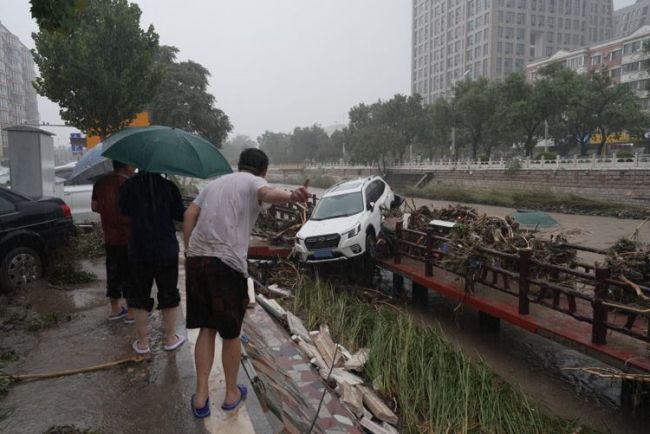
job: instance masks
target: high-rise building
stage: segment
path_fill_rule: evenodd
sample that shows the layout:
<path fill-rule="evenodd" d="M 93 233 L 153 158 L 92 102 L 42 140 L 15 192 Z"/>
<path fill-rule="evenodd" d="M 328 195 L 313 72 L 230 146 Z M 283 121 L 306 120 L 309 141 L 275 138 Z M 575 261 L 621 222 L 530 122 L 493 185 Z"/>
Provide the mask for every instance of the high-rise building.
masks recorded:
<path fill-rule="evenodd" d="M 591 45 L 613 37 L 613 0 L 412 0 L 412 93 L 419 93 L 428 104 L 437 98 L 447 96 L 458 79 L 485 77 L 492 79 L 500 79 L 512 72 L 523 71 L 526 64 L 534 60 L 550 56 L 559 50 Z"/>
<path fill-rule="evenodd" d="M 614 27 L 614 37 L 619 38 L 630 35 L 641 27 L 650 24 L 650 0 L 637 0 L 636 3 L 614 11 L 613 19 Z"/>
<path fill-rule="evenodd" d="M 0 128 L 27 123 L 33 125 L 39 123 L 39 117 L 36 92 L 32 84 L 35 78 L 35 65 L 30 50 L 0 22 Z M 0 138 L 0 160 L 8 157 L 8 140 L 6 131 L 1 131 Z"/>

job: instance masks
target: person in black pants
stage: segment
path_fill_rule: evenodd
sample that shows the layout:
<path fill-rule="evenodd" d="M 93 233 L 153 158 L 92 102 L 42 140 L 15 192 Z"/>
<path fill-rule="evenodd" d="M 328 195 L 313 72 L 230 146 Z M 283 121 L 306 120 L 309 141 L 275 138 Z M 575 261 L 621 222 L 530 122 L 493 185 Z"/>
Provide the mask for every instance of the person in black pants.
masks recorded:
<path fill-rule="evenodd" d="M 173 351 L 183 344 L 187 338 L 176 333 L 177 308 L 180 302 L 180 295 L 177 287 L 178 279 L 178 262 L 179 248 L 174 221 L 183 221 L 184 208 L 179 191 L 175 184 L 158 174 L 141 172 L 124 182 L 120 190 L 120 208 L 123 214 L 130 217 L 128 248 L 128 257 L 132 275 L 131 283 L 126 294 L 127 304 L 135 319 L 136 331 L 136 339 L 132 345 L 135 352 L 142 355 L 150 352 L 148 330 L 148 312 L 153 309 L 154 301 L 151 295 L 152 286 L 155 280 L 157 291 L 158 308 L 161 312 L 164 331 L 164 350 Z"/>

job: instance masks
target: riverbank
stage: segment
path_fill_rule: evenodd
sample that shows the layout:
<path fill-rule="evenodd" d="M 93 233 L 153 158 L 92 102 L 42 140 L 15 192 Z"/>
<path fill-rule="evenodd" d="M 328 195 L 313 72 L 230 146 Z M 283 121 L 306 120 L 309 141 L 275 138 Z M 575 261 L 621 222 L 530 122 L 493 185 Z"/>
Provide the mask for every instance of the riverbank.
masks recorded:
<path fill-rule="evenodd" d="M 500 189 L 472 189 L 458 186 L 439 184 L 430 184 L 420 189 L 412 187 L 406 189 L 405 193 L 411 196 L 428 199 L 498 206 L 519 209 L 530 209 L 567 214 L 572 214 L 645 220 L 650 217 L 650 208 L 622 204 L 610 201 L 571 194 L 566 194 L 543 190 L 532 191 Z"/>

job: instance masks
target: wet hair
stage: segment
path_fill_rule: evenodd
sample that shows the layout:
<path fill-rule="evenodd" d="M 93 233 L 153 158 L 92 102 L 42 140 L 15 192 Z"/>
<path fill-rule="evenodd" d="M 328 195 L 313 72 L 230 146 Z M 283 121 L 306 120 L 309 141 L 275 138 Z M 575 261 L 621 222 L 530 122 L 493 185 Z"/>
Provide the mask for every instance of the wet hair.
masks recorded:
<path fill-rule="evenodd" d="M 128 166 L 128 164 L 114 160 L 112 161 L 113 167 L 113 169 L 116 171 L 124 168 Z"/>
<path fill-rule="evenodd" d="M 262 151 L 256 148 L 247 148 L 240 155 L 238 165 L 238 171 L 247 171 L 256 176 L 260 176 L 267 170 L 269 163 L 268 156 Z"/>

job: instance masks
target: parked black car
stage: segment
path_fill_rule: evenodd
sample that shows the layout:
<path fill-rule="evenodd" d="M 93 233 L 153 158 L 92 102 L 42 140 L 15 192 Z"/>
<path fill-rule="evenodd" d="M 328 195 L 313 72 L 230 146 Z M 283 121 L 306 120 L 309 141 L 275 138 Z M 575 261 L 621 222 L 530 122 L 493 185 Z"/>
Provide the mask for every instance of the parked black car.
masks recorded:
<path fill-rule="evenodd" d="M 73 223 L 70 209 L 65 202 L 57 198 L 46 198 L 34 199 L 0 187 L 0 291 L 8 291 L 24 285 L 28 282 L 41 277 L 49 256 L 53 249 L 62 245 L 75 229 Z"/>

